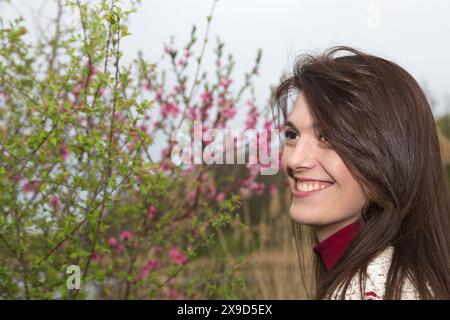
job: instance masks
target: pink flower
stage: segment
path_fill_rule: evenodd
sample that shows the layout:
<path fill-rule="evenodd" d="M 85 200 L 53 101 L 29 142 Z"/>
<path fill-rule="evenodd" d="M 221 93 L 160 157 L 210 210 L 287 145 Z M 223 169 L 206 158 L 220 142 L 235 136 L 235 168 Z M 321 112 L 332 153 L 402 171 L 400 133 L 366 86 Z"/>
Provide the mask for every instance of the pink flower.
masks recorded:
<path fill-rule="evenodd" d="M 91 259 L 94 261 L 98 261 L 100 258 L 100 256 L 98 252 L 96 251 L 94 251 L 91 255 Z"/>
<path fill-rule="evenodd" d="M 57 108 L 61 111 L 63 112 L 67 112 L 67 110 L 65 108 L 64 103 L 60 103 Z"/>
<path fill-rule="evenodd" d="M 148 217 L 152 219 L 154 219 L 156 216 L 157 212 L 157 208 L 155 206 L 151 205 L 148 208 Z"/>
<path fill-rule="evenodd" d="M 151 82 L 149 81 L 144 84 L 144 89 L 148 91 L 150 91 L 152 88 Z"/>
<path fill-rule="evenodd" d="M 161 109 L 161 115 L 164 117 L 166 117 L 170 115 L 176 116 L 180 113 L 180 109 L 178 105 L 177 104 L 169 103 L 164 103 Z"/>
<path fill-rule="evenodd" d="M 173 89 L 175 93 L 179 93 L 183 92 L 183 91 L 185 88 L 185 86 L 181 85 L 175 85 L 173 88 Z"/>
<path fill-rule="evenodd" d="M 192 120 L 197 120 L 197 118 L 198 118 L 194 107 L 193 106 L 189 106 L 191 107 L 188 107 L 187 111 L 188 117 Z"/>
<path fill-rule="evenodd" d="M 167 46 L 165 46 L 164 51 L 168 54 L 173 57 L 175 57 L 177 53 L 175 49 L 174 51 L 174 49 Z"/>
<path fill-rule="evenodd" d="M 56 210 L 58 207 L 59 202 L 58 198 L 59 197 L 55 195 L 51 198 L 50 203 L 50 205 Z"/>
<path fill-rule="evenodd" d="M 146 267 L 151 271 L 155 270 L 159 265 L 159 264 L 158 260 L 152 259 L 147 262 Z"/>
<path fill-rule="evenodd" d="M 208 91 L 203 92 L 200 96 L 200 97 L 202 101 L 202 102 L 206 104 L 211 103 L 213 98 L 211 93 Z"/>
<path fill-rule="evenodd" d="M 219 202 L 224 200 L 226 196 L 224 192 L 220 192 L 216 197 L 216 201 L 217 201 Z"/>
<path fill-rule="evenodd" d="M 192 205 L 194 204 L 197 194 L 197 190 L 195 189 L 193 190 L 191 190 L 188 194 L 187 199 L 189 204 Z"/>
<path fill-rule="evenodd" d="M 245 130 L 252 129 L 255 127 L 256 123 L 256 119 L 252 118 L 248 118 L 245 123 Z"/>
<path fill-rule="evenodd" d="M 78 96 L 80 94 L 82 87 L 83 86 L 79 83 L 73 87 L 72 92 L 73 95 Z"/>
<path fill-rule="evenodd" d="M 225 89 L 227 89 L 230 84 L 231 84 L 232 80 L 224 78 L 222 80 L 221 78 L 220 85 L 220 86 L 224 88 Z"/>
<path fill-rule="evenodd" d="M 23 191 L 26 192 L 31 192 L 36 193 L 39 191 L 41 183 L 39 182 L 41 181 L 34 180 L 32 181 L 26 182 L 24 186 L 23 187 Z"/>
<path fill-rule="evenodd" d="M 142 124 L 137 127 L 145 133 L 148 133 L 148 127 L 144 124 Z"/>
<path fill-rule="evenodd" d="M 129 231 L 122 231 L 119 237 L 120 237 L 120 239 L 124 242 L 131 240 L 133 238 L 133 234 Z"/>
<path fill-rule="evenodd" d="M 209 188 L 209 196 L 211 197 L 215 196 L 217 192 L 217 188 L 216 187 L 213 183 L 211 183 L 208 188 Z"/>
<path fill-rule="evenodd" d="M 169 172 L 171 168 L 168 160 L 166 160 L 168 159 L 164 160 L 161 162 L 161 166 L 160 166 L 162 171 L 165 172 Z"/>
<path fill-rule="evenodd" d="M 247 104 L 250 108 L 248 112 L 247 111 L 247 116 L 248 116 L 245 123 L 246 128 L 244 129 L 253 129 L 255 126 L 257 122 L 257 118 L 259 115 L 259 114 L 255 105 L 252 101 L 248 101 Z"/>
<path fill-rule="evenodd" d="M 180 265 L 184 265 L 187 263 L 187 259 L 185 255 L 176 248 L 174 247 L 172 247 L 169 252 L 169 256 L 172 260 L 174 262 Z"/>
<path fill-rule="evenodd" d="M 151 259 L 153 260 L 149 260 L 142 268 L 139 273 L 137 277 L 137 280 L 141 280 L 147 277 L 151 271 L 155 270 L 159 265 L 159 263 L 157 260 Z"/>
<path fill-rule="evenodd" d="M 117 247 L 118 243 L 116 238 L 115 237 L 111 237 L 108 241 L 108 243 L 109 247 L 113 248 Z"/>
<path fill-rule="evenodd" d="M 64 143 L 60 145 L 59 150 L 61 158 L 65 161 L 67 160 L 69 153 L 69 151 L 67 145 Z"/>
<path fill-rule="evenodd" d="M 269 184 L 269 193 L 271 194 L 275 194 L 277 191 L 277 186 L 275 184 L 271 184 L 270 186 Z"/>
<path fill-rule="evenodd" d="M 225 117 L 230 119 L 234 118 L 234 117 L 236 114 L 236 110 L 233 108 L 225 108 L 224 110 L 223 108 L 222 115 Z"/>

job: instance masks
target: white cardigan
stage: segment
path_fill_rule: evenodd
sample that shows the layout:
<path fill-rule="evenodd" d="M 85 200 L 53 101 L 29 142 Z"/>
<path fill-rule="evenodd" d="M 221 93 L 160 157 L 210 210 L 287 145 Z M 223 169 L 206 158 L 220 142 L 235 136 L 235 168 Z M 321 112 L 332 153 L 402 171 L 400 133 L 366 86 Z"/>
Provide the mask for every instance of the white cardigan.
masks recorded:
<path fill-rule="evenodd" d="M 347 289 L 345 296 L 345 300 L 383 300 L 385 292 L 385 287 L 387 275 L 391 264 L 392 257 L 394 250 L 393 246 L 389 246 L 372 260 L 367 267 L 367 278 L 365 286 L 363 289 L 365 294 L 361 297 L 359 274 L 356 274 L 352 279 Z M 420 299 L 416 289 L 410 280 L 406 277 L 402 290 L 401 299 L 410 300 L 415 300 Z M 339 299 L 342 288 L 341 286 L 328 298 L 334 300 Z"/>

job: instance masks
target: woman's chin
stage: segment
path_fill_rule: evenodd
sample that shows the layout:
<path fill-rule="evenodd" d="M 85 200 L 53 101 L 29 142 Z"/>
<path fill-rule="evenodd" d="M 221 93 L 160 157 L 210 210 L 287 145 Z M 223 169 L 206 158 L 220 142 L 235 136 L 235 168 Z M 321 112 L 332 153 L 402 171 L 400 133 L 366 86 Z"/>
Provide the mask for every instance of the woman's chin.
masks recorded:
<path fill-rule="evenodd" d="M 290 216 L 292 220 L 300 224 L 307 225 L 315 226 L 319 226 L 323 224 L 320 218 L 319 219 L 320 215 L 309 212 L 307 215 L 304 211 L 305 210 L 296 210 L 292 207 L 290 211 Z"/>

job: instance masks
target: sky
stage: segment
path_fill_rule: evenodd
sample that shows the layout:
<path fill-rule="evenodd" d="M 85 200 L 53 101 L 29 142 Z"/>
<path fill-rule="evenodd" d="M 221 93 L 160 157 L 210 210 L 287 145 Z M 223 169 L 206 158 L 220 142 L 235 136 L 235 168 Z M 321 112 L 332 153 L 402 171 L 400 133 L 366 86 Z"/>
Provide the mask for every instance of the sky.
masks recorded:
<path fill-rule="evenodd" d="M 270 86 L 277 83 L 282 72 L 290 70 L 297 55 L 304 53 L 318 53 L 332 45 L 348 45 L 390 59 L 401 65 L 414 76 L 436 102 L 434 113 L 439 115 L 450 111 L 450 93 L 448 76 L 450 69 L 450 39 L 450 1 L 436 0 L 425 1 L 413 0 L 398 0 L 394 1 L 380 0 L 244 0 L 217 0 L 213 15 L 204 63 L 202 71 L 208 71 L 214 58 L 213 50 L 217 35 L 224 42 L 226 53 L 232 53 L 237 62 L 235 70 L 236 84 L 242 83 L 243 75 L 253 64 L 258 47 L 263 52 L 259 78 L 255 82 L 255 95 L 261 105 L 268 100 Z M 123 42 L 122 47 L 125 53 L 124 60 L 131 61 L 140 49 L 149 60 L 158 60 L 162 53 L 164 44 L 169 42 L 171 35 L 180 47 L 188 40 L 192 25 L 196 24 L 199 38 L 204 36 L 207 18 L 211 10 L 212 0 L 142 0 L 140 10 L 132 16 L 130 23 L 131 36 Z M 12 0 L 12 6 L 3 4 L 0 0 L 0 15 L 6 19 L 21 14 L 36 21 L 53 13 L 51 0 Z"/>

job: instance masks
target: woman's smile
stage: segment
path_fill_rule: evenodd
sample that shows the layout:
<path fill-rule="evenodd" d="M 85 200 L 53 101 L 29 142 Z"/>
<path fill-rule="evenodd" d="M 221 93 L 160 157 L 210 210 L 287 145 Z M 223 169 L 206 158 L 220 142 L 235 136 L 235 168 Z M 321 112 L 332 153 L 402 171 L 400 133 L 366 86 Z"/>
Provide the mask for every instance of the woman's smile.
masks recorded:
<path fill-rule="evenodd" d="M 334 183 L 326 181 L 312 179 L 308 178 L 304 178 L 294 179 L 290 178 L 291 182 L 291 191 L 294 197 L 303 197 L 319 193 L 319 191 L 322 191 L 331 187 L 335 184 Z"/>

